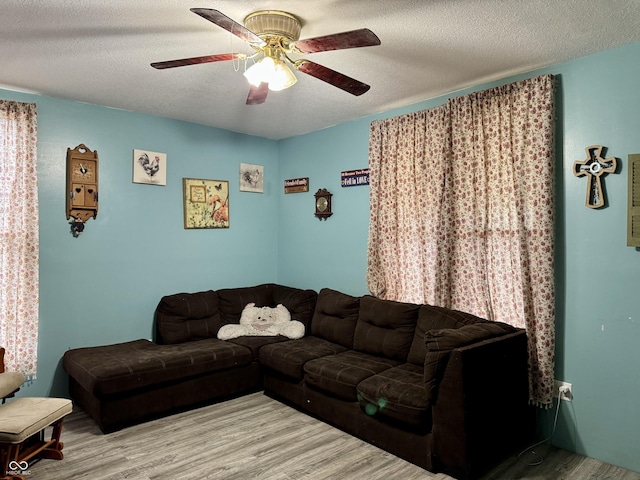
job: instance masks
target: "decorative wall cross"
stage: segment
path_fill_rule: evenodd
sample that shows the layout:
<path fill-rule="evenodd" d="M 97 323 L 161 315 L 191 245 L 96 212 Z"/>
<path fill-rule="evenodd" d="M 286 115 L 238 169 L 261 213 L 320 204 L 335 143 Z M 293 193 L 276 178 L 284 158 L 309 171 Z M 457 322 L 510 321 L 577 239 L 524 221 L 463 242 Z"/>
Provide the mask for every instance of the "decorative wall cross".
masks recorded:
<path fill-rule="evenodd" d="M 617 166 L 617 161 L 615 157 L 610 157 L 603 160 L 602 155 L 604 148 L 600 145 L 594 145 L 585 148 L 586 155 L 586 159 L 582 161 L 575 161 L 573 167 L 575 177 L 587 176 L 588 181 L 585 205 L 590 208 L 599 208 L 605 206 L 605 195 L 602 184 L 601 176 L 606 173 L 615 173 Z"/>

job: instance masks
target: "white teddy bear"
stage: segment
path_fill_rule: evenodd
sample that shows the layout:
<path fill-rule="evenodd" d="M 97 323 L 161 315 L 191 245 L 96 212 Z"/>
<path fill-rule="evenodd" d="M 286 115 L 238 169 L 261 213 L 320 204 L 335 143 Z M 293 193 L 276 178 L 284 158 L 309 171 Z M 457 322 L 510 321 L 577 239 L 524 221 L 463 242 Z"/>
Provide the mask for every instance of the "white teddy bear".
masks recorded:
<path fill-rule="evenodd" d="M 242 311 L 239 324 L 228 324 L 221 327 L 218 332 L 217 337 L 222 340 L 227 340 L 243 336 L 271 336 L 282 335 L 292 339 L 303 338 L 305 331 L 305 325 L 296 320 L 291 320 L 291 316 L 287 308 L 280 303 L 275 308 L 267 307 L 256 307 L 254 303 L 248 303 Z"/>

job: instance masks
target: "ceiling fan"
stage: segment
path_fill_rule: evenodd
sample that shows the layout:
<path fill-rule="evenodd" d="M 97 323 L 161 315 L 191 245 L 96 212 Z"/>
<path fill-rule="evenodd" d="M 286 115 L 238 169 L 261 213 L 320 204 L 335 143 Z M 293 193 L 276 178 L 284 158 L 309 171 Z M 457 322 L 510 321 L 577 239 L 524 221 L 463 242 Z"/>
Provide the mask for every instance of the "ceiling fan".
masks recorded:
<path fill-rule="evenodd" d="M 238 53 L 219 54 L 151 63 L 155 69 L 164 69 L 205 63 L 234 60 L 253 60 L 255 63 L 245 70 L 244 75 L 251 84 L 246 105 L 264 104 L 269 90 L 277 91 L 287 88 L 296 83 L 297 79 L 287 64 L 291 65 L 296 70 L 326 82 L 356 96 L 362 95 L 369 90 L 370 86 L 336 71 L 306 59 L 293 60 L 289 56 L 360 47 L 380 45 L 380 40 L 372 31 L 367 28 L 307 39 L 299 40 L 302 25 L 299 19 L 287 12 L 271 10 L 258 11 L 246 16 L 243 26 L 215 9 L 194 8 L 190 10 L 250 44 L 256 52 L 250 55 Z"/>

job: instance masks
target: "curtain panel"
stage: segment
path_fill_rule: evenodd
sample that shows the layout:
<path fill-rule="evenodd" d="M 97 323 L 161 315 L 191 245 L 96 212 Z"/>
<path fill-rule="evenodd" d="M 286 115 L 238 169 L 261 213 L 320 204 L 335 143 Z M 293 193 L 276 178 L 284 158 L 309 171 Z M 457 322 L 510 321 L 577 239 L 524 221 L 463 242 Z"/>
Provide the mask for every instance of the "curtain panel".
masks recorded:
<path fill-rule="evenodd" d="M 370 224 L 368 250 L 367 285 L 372 294 L 382 298 L 400 301 L 432 304 L 464 311 L 526 329 L 528 333 L 531 402 L 544 407 L 552 404 L 555 337 L 554 248 L 554 177 L 555 159 L 554 76 L 547 75 L 452 99 L 439 107 L 371 123 L 369 148 L 370 188 Z"/>
<path fill-rule="evenodd" d="M 0 234 L 1 238 L 0 265 L 0 345 L 6 348 L 5 364 L 7 370 L 24 372 L 29 378 L 35 378 L 37 363 L 38 327 L 39 249 L 37 169 L 37 118 L 36 105 L 0 100 Z"/>

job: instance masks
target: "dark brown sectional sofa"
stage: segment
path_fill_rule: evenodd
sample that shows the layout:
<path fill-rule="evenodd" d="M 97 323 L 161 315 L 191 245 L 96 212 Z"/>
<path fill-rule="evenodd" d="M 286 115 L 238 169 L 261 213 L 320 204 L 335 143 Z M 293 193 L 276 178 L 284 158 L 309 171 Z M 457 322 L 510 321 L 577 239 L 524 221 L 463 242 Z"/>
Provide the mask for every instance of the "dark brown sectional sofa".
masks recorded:
<path fill-rule="evenodd" d="M 95 420 L 105 433 L 166 414 L 262 389 L 269 395 L 428 470 L 442 472 L 461 479 L 475 478 L 533 438 L 536 416 L 528 403 L 527 346 L 525 331 L 501 323 L 484 320 L 466 313 L 433 306 L 386 301 L 370 296 L 355 297 L 329 289 L 317 292 L 270 284 L 162 297 L 155 313 L 155 342 L 140 340 L 113 345 L 73 349 L 65 353 L 62 365 L 69 375 L 71 397 Z M 243 307 L 252 301 L 259 306 L 286 305 L 293 318 L 306 324 L 306 337 L 294 340 L 278 337 L 242 337 L 227 341 L 217 340 L 216 333 L 223 324 L 238 322 Z"/>

